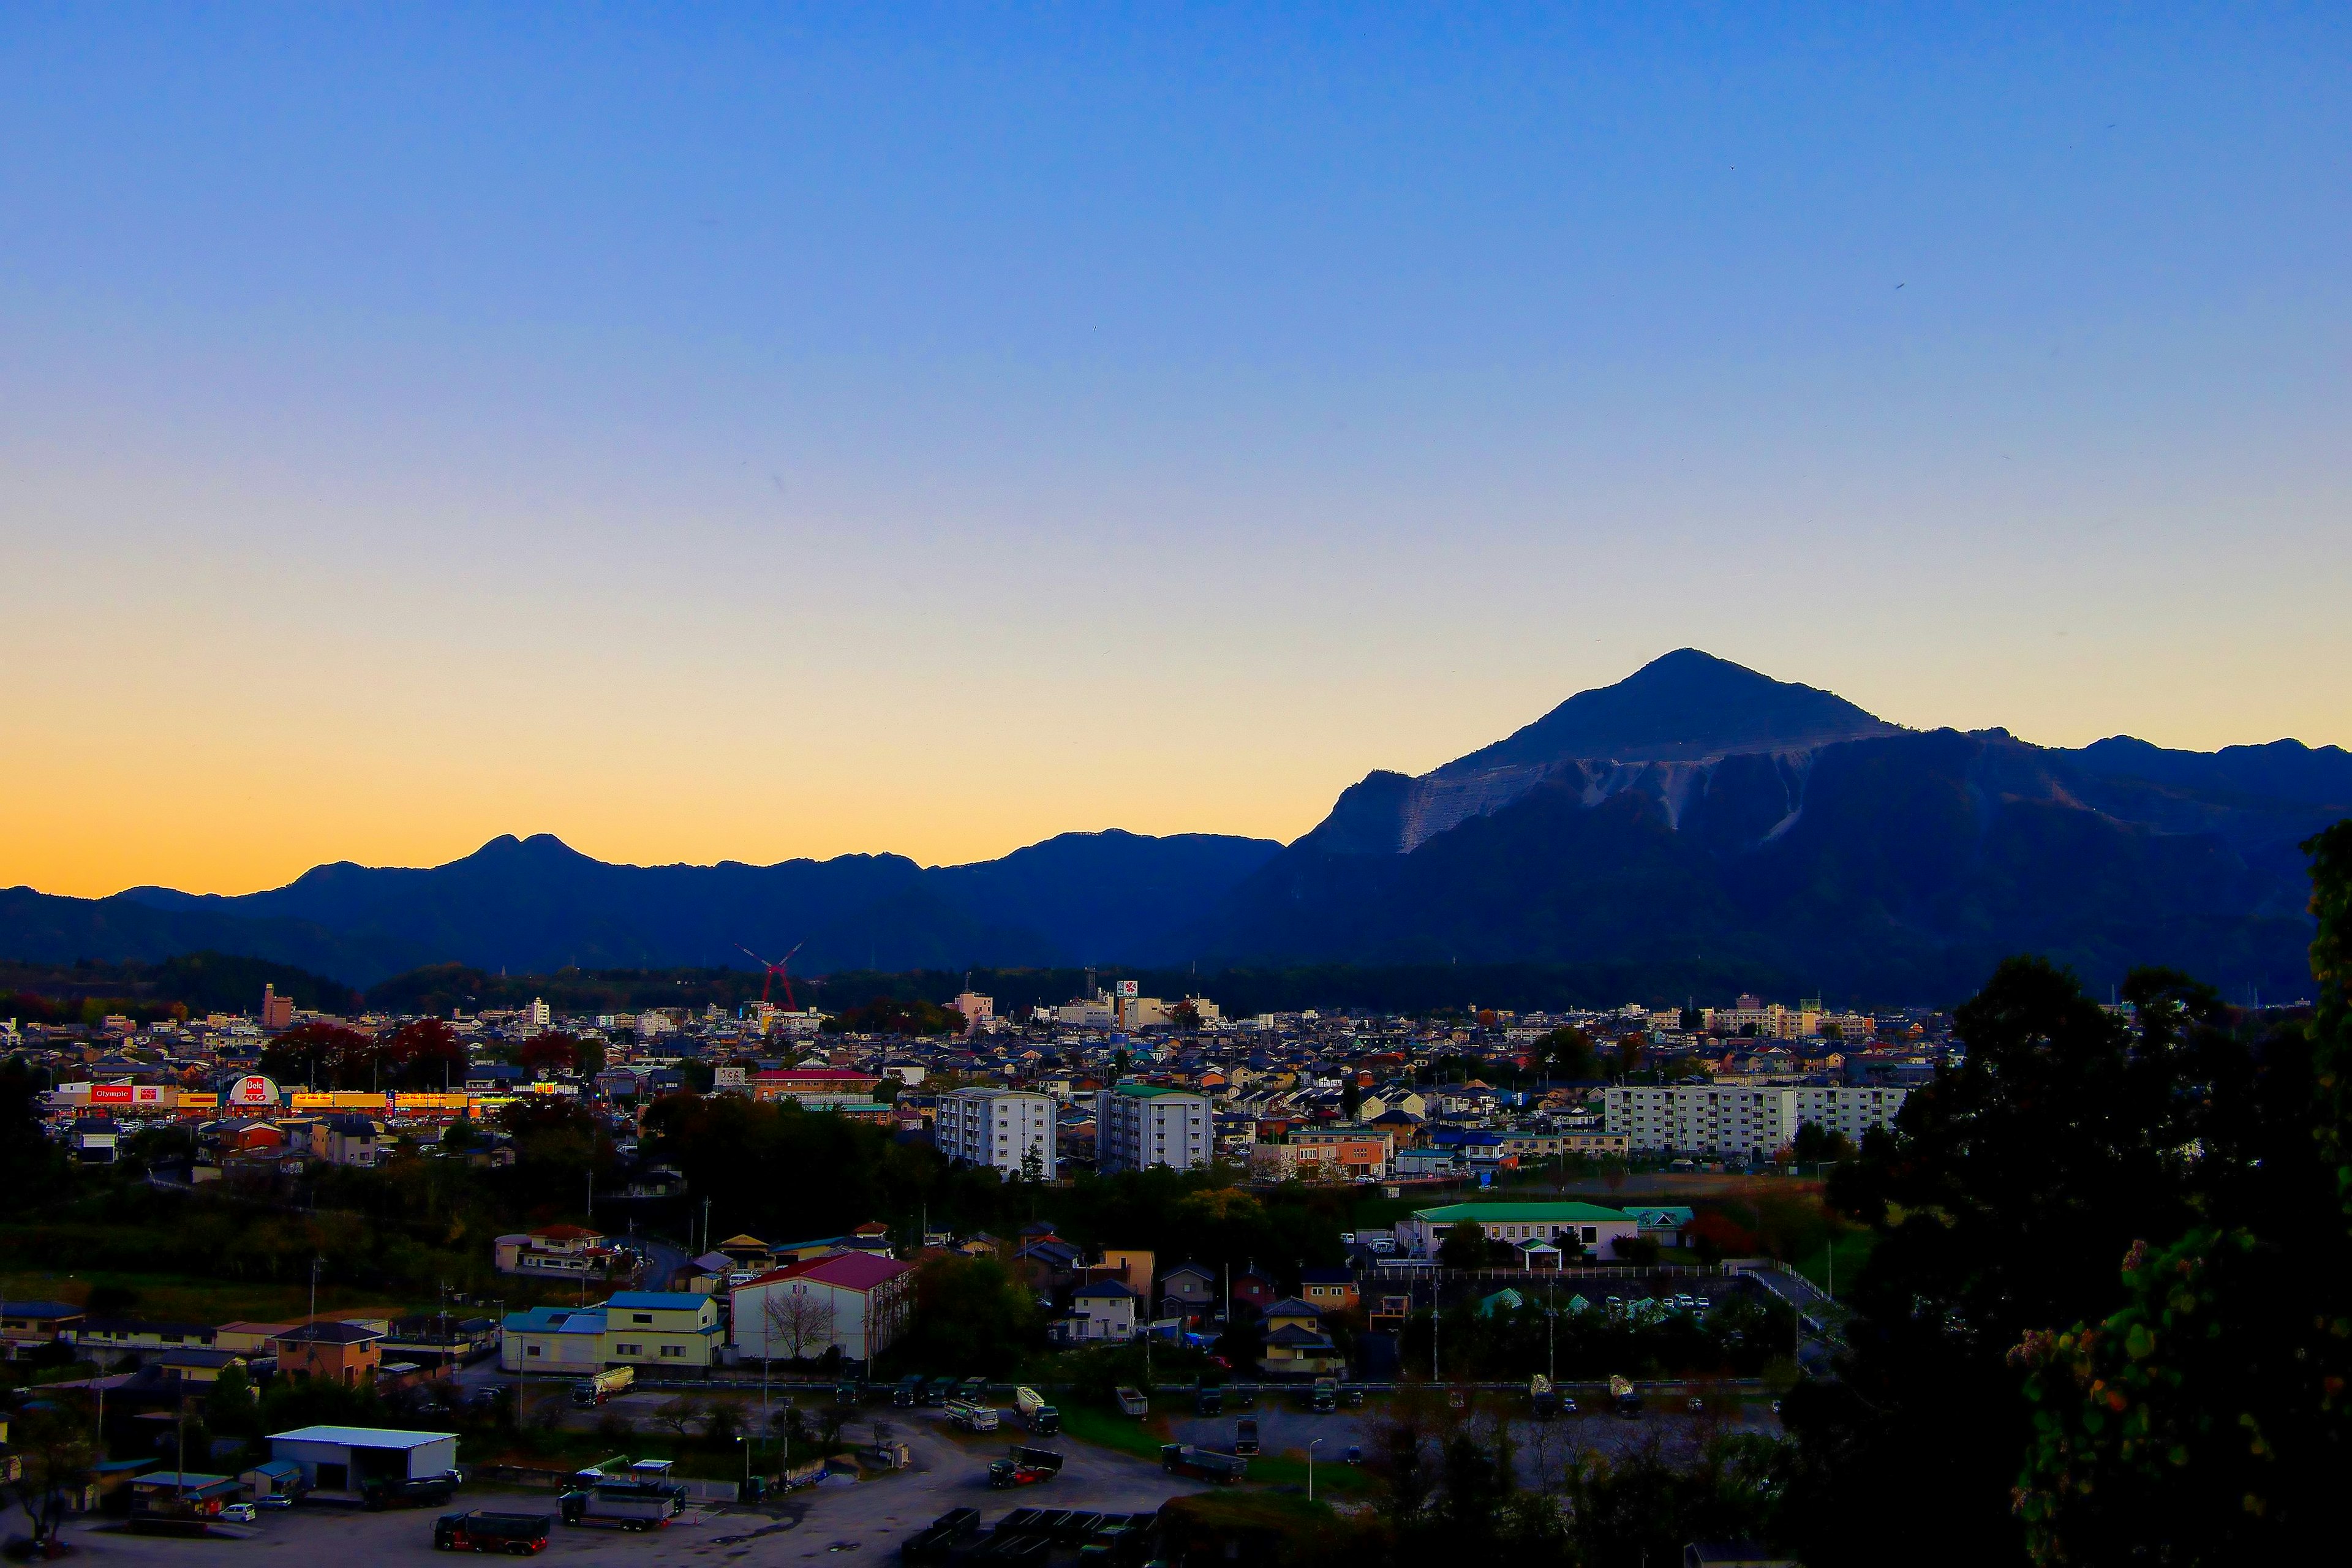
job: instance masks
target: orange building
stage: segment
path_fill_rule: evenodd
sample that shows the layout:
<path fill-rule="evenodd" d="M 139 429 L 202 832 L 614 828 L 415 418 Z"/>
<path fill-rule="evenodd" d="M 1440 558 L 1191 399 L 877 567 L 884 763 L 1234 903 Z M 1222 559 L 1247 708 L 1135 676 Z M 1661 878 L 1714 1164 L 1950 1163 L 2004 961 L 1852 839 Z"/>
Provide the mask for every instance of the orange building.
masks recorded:
<path fill-rule="evenodd" d="M 383 1331 L 355 1323 L 323 1321 L 299 1325 L 276 1336 L 270 1342 L 278 1352 L 279 1374 L 354 1386 L 373 1379 L 380 1370 Z"/>

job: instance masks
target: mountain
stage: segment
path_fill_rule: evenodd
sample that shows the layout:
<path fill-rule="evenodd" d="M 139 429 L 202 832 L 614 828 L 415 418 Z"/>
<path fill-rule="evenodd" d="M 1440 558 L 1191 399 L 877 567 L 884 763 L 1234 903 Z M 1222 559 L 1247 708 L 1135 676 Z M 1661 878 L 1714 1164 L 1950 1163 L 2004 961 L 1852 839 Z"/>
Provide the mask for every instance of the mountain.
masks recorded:
<path fill-rule="evenodd" d="M 800 943 L 796 972 L 1119 962 L 1164 942 L 1281 848 L 1276 842 L 1203 834 L 1155 837 L 1116 831 L 1066 834 L 991 862 L 927 868 L 899 855 L 847 855 L 826 860 L 645 867 L 604 863 L 549 837 L 499 837 L 461 859 L 427 868 L 370 868 L 346 862 L 317 867 L 282 888 L 232 898 L 142 887 L 100 900 L 55 899 L 23 888 L 0 895 L 0 953 L 33 960 L 156 958 L 197 949 L 245 953 L 320 969 L 358 986 L 426 963 L 460 962 L 487 969 L 743 967 L 740 942 L 774 957 Z"/>
<path fill-rule="evenodd" d="M 1349 853 L 1404 853 L 1475 816 L 1489 815 L 1545 784 L 1575 774 L 1580 786 L 1592 786 L 1591 763 L 1599 759 L 1626 774 L 1613 787 L 1625 787 L 1638 773 L 1659 781 L 1688 780 L 1728 754 L 1805 752 L 1824 744 L 1902 732 L 1847 701 L 1809 686 L 1781 682 L 1691 648 L 1663 656 L 1615 686 L 1581 692 L 1510 736 L 1418 778 L 1378 771 L 1343 795 L 1328 818 L 1309 836 L 1320 847 Z"/>
<path fill-rule="evenodd" d="M 1327 819 L 1234 890 L 1181 944 L 1202 958 L 1266 963 L 1554 963 L 1607 966 L 1657 1001 L 1734 973 L 1756 988 L 1874 1001 L 1958 999 L 2008 952 L 2045 952 L 2103 985 L 2136 963 L 2171 963 L 2221 984 L 2284 994 L 2308 985 L 2302 839 L 2343 814 L 2328 752 L 2238 747 L 2218 759 L 2111 741 L 2076 752 L 2031 746 L 2003 732 L 1906 731 L 1835 698 L 1686 649 L 1668 655 L 1612 687 L 1580 694 L 1511 737 L 1417 778 L 1379 772 L 1343 793 Z"/>
<path fill-rule="evenodd" d="M 2104 986 L 2136 963 L 2170 963 L 2242 995 L 2251 984 L 2275 997 L 2307 990 L 2305 838 L 2352 809 L 2352 754 L 2288 741 L 2198 754 L 2117 736 L 2079 749 L 2039 748 L 2002 731 L 1907 731 L 1830 693 L 1682 648 L 1610 686 L 1577 694 L 1514 734 L 1420 776 L 1377 771 L 1342 793 L 1323 822 L 1293 844 L 1206 835 L 1065 834 L 987 862 L 929 868 L 898 855 L 639 868 L 593 860 L 549 836 L 497 838 L 464 858 L 425 869 L 321 865 L 280 889 L 227 899 L 146 887 L 95 901 L 0 891 L 0 955 L 33 961 L 152 960 L 204 949 L 292 964 L 360 986 L 428 963 L 515 970 L 748 966 L 738 942 L 774 957 L 800 942 L 794 973 L 1105 964 L 1465 966 L 1579 975 L 1649 1003 L 1734 987 L 1875 1003 L 1957 1001 L 2009 952 L 2044 952 Z"/>

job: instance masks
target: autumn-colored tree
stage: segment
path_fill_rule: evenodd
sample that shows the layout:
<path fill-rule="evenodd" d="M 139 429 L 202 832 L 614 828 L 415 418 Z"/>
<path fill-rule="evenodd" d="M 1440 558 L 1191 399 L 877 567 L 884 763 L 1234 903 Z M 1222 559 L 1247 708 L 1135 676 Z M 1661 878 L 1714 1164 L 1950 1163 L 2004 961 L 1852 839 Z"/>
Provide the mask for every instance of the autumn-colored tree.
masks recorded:
<path fill-rule="evenodd" d="M 422 1018 L 405 1024 L 383 1041 L 383 1073 L 385 1088 L 439 1089 L 450 1084 L 462 1085 L 468 1063 L 465 1048 L 448 1023 L 437 1018 Z"/>
<path fill-rule="evenodd" d="M 580 1041 L 567 1033 L 553 1032 L 538 1035 L 524 1042 L 517 1053 L 517 1065 L 534 1072 L 543 1068 L 558 1072 L 576 1071 L 581 1060 Z"/>

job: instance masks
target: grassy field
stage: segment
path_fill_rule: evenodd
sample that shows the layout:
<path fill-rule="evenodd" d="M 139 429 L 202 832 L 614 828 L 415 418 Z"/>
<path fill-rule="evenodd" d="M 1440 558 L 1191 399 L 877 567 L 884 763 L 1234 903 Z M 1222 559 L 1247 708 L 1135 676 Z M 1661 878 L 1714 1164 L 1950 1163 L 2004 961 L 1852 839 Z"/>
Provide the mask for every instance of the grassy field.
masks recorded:
<path fill-rule="evenodd" d="M 1833 1279 L 1837 1291 L 1847 1290 L 1860 1277 L 1862 1269 L 1875 1245 L 1875 1233 L 1867 1230 L 1856 1229 L 1843 1231 L 1835 1240 Z M 1830 1249 L 1825 1246 L 1794 1260 L 1794 1268 L 1811 1282 L 1826 1289 L 1833 1283 Z"/>
<path fill-rule="evenodd" d="M 108 1284 L 135 1292 L 136 1301 L 128 1314 L 143 1319 L 216 1324 L 230 1321 L 298 1322 L 307 1315 L 310 1298 L 308 1286 L 195 1279 L 181 1276 L 105 1271 L 62 1274 L 43 1271 L 0 1274 L 0 1299 L 16 1301 L 37 1300 L 86 1303 L 92 1287 Z M 434 1310 L 436 1301 L 386 1301 L 379 1293 L 350 1290 L 322 1280 L 317 1296 L 318 1309 L 321 1315 L 363 1312 L 385 1317 Z"/>
<path fill-rule="evenodd" d="M 1171 1440 L 1164 1416 L 1157 1413 L 1142 1421 L 1111 1411 L 1082 1406 L 1061 1409 L 1062 1431 L 1080 1440 L 1157 1461 L 1162 1445 Z M 1280 1455 L 1262 1455 L 1249 1459 L 1246 1482 L 1276 1487 L 1305 1485 L 1308 1469 L 1304 1451 L 1293 1448 Z M 1338 1496 L 1364 1494 L 1371 1489 L 1368 1478 L 1344 1463 L 1336 1453 L 1318 1457 L 1315 1468 L 1316 1493 Z"/>

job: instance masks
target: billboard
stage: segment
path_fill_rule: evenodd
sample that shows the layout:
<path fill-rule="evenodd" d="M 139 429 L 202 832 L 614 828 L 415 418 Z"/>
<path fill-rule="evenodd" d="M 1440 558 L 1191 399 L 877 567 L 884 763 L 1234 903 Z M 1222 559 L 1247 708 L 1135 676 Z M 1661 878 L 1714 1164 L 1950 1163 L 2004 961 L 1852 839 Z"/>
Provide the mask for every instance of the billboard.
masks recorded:
<path fill-rule="evenodd" d="M 274 1108 L 281 1102 L 279 1088 L 268 1078 L 258 1075 L 249 1075 L 237 1079 L 228 1090 L 225 1100 L 229 1107 L 243 1109 Z"/>
<path fill-rule="evenodd" d="M 91 1084 L 88 1101 L 93 1105 L 111 1104 L 129 1105 L 133 1101 L 133 1086 L 127 1083 L 114 1084 Z"/>
<path fill-rule="evenodd" d="M 1122 999 L 1134 999 L 1139 995 L 1139 982 L 1133 980 L 1122 980 L 1116 983 L 1116 994 Z"/>

